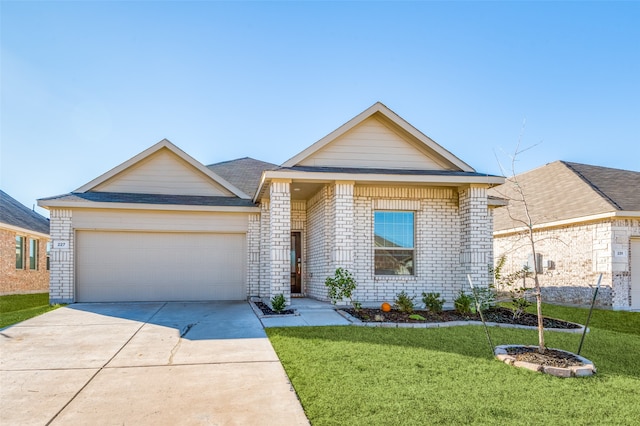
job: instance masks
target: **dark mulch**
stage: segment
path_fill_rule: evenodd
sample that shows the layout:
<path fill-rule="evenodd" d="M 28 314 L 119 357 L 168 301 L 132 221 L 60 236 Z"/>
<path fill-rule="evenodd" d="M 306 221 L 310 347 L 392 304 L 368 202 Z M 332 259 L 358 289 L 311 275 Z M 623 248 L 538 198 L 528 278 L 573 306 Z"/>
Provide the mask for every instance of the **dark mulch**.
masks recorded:
<path fill-rule="evenodd" d="M 294 310 L 290 309 L 284 310 L 280 312 L 279 313 L 272 310 L 271 307 L 264 303 L 259 301 L 255 301 L 257 302 L 253 302 L 262 312 L 265 315 L 285 315 L 294 314 L 295 312 Z"/>
<path fill-rule="evenodd" d="M 449 310 L 436 313 L 429 311 L 417 310 L 412 313 L 422 316 L 426 320 L 418 320 L 409 318 L 409 314 L 395 310 L 388 312 L 384 312 L 380 309 L 375 309 L 363 308 L 358 310 L 350 309 L 342 309 L 363 322 L 385 322 L 408 323 L 438 322 L 461 321 L 480 321 L 480 316 L 476 314 L 463 315 Z M 537 327 L 537 316 L 532 314 L 525 313 L 515 320 L 510 309 L 499 307 L 494 307 L 483 313 L 485 321 L 489 322 L 530 326 Z M 549 318 L 543 318 L 543 324 L 545 328 L 574 329 L 580 328 L 581 326 L 561 320 Z"/>
<path fill-rule="evenodd" d="M 545 366 L 561 367 L 580 366 L 585 364 L 572 354 L 552 349 L 545 349 L 543 354 L 539 353 L 537 347 L 510 347 L 506 349 L 508 354 L 513 356 L 518 361 L 524 361 Z"/>

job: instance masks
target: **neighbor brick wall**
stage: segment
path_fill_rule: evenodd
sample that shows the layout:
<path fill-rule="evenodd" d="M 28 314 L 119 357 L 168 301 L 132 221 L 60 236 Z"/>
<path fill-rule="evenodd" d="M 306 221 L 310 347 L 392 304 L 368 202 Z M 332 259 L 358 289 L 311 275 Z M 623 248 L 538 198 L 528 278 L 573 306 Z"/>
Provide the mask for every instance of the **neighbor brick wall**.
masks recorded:
<path fill-rule="evenodd" d="M 45 292 L 49 291 L 49 272 L 46 268 L 46 245 L 49 240 L 45 238 L 31 234 L 27 231 L 19 232 L 12 230 L 0 229 L 0 295 Z M 23 269 L 16 269 L 16 236 L 21 236 L 25 237 L 25 264 Z M 29 266 L 29 238 L 38 240 L 38 260 L 37 269 L 31 270 Z"/>
<path fill-rule="evenodd" d="M 535 231 L 536 251 L 542 255 L 544 269 L 539 278 L 545 300 L 558 303 L 589 304 L 594 290 L 590 287 L 596 284 L 599 274 L 603 274 L 597 305 L 624 309 L 630 307 L 630 237 L 640 236 L 640 220 L 607 219 L 596 222 L 577 224 L 544 229 Z M 520 234 L 504 236 L 495 236 L 494 241 L 495 259 L 504 253 L 507 257 L 505 272 L 513 271 L 520 268 L 527 261 L 530 251 L 529 241 Z M 623 253 L 616 257 L 616 252 Z M 547 261 L 553 262 L 550 266 Z"/>

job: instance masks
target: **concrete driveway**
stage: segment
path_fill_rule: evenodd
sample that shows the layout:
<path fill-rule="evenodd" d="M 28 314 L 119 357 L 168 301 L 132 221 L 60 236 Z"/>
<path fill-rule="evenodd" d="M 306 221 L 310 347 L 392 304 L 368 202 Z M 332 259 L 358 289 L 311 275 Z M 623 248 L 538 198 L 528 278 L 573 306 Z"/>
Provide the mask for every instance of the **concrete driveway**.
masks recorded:
<path fill-rule="evenodd" d="M 0 331 L 0 425 L 248 425 L 255 424 L 302 425 L 308 423 L 300 404 L 260 323 L 246 302 L 76 304 L 53 311 Z"/>

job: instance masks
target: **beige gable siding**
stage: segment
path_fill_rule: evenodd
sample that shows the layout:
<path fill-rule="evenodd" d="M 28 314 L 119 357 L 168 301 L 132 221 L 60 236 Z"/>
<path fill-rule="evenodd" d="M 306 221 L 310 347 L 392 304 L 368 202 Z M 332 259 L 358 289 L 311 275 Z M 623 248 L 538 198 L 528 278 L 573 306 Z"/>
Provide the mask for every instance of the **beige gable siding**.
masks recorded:
<path fill-rule="evenodd" d="M 93 191 L 159 194 L 171 194 L 205 196 L 233 196 L 229 191 L 206 176 L 166 149 L 162 149 L 134 166 L 126 170 L 94 188 Z"/>
<path fill-rule="evenodd" d="M 99 209 L 79 209 L 74 211 L 72 220 L 74 229 L 93 229 L 126 231 L 130 230 L 147 231 L 160 231 L 209 232 L 233 232 L 246 233 L 248 228 L 249 213 L 202 212 L 143 211 Z"/>
<path fill-rule="evenodd" d="M 311 156 L 298 164 L 303 166 L 332 167 L 392 168 L 403 169 L 430 170 L 444 170 L 445 168 L 433 159 L 427 156 L 425 152 L 419 149 L 406 139 L 374 117 L 370 117 Z"/>

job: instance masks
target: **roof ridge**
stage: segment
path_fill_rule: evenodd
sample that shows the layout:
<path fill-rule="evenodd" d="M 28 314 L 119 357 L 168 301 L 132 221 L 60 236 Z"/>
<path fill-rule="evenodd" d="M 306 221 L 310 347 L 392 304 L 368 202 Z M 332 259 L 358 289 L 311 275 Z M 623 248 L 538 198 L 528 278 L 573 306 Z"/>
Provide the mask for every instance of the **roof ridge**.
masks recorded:
<path fill-rule="evenodd" d="M 578 163 L 571 163 L 564 161 L 560 160 L 560 162 L 568 168 L 589 186 L 595 192 L 607 202 L 611 205 L 618 210 L 623 210 L 621 206 L 618 204 L 610 197 L 596 185 L 574 167 L 573 164 L 580 164 Z M 600 167 L 596 166 L 584 165 L 586 166 L 595 167 Z"/>

